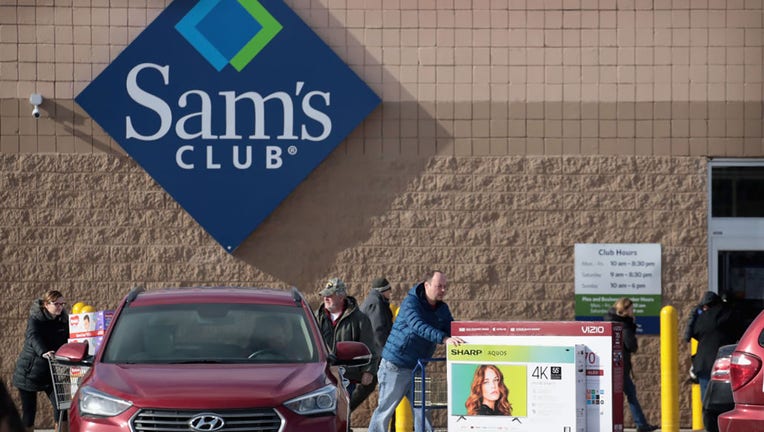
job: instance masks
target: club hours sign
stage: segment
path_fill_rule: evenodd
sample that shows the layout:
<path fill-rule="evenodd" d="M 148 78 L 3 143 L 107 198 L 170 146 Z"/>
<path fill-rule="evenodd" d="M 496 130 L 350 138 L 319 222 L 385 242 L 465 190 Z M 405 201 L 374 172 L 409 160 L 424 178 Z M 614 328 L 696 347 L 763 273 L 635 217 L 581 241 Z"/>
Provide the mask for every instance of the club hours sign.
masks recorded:
<path fill-rule="evenodd" d="M 236 249 L 297 185 L 381 102 L 378 96 L 281 0 L 177 0 L 172 2 L 107 68 L 76 97 L 77 103 L 229 253 Z"/>
<path fill-rule="evenodd" d="M 604 315 L 617 299 L 627 296 L 633 300 L 638 329 L 638 333 L 659 334 L 659 317 L 661 306 L 661 244 L 575 244 L 575 308 L 577 320 L 602 320 Z"/>

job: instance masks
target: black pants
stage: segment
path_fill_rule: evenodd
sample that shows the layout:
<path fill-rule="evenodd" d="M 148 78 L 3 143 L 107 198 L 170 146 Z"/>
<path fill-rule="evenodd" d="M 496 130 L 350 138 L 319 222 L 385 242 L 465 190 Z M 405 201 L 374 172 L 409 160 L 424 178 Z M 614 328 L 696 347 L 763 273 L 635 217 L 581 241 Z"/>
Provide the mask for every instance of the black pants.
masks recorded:
<path fill-rule="evenodd" d="M 25 432 L 19 413 L 4 382 L 0 378 L 0 430 L 6 430 L 10 432 Z"/>
<path fill-rule="evenodd" d="M 37 408 L 37 392 L 18 389 L 20 396 L 22 408 L 22 420 L 26 428 L 34 427 Z M 59 423 L 59 418 L 60 412 L 57 408 L 55 397 L 52 388 L 50 390 L 46 390 L 45 392 L 52 405 L 54 421 Z"/>
<path fill-rule="evenodd" d="M 375 389 L 378 383 L 376 374 L 375 374 L 372 382 L 368 385 L 364 385 L 360 383 L 356 385 L 354 390 L 351 395 L 350 400 L 350 408 L 351 412 L 355 410 L 362 404 Z"/>

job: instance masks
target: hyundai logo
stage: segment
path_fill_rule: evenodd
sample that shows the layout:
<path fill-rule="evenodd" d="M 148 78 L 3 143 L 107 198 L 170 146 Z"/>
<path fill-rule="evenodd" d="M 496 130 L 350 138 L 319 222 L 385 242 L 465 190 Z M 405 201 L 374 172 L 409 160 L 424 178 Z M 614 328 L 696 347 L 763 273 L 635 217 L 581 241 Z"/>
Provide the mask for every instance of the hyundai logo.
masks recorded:
<path fill-rule="evenodd" d="M 219 416 L 214 414 L 208 413 L 204 413 L 195 416 L 189 420 L 189 425 L 192 430 L 204 432 L 210 432 L 217 431 L 223 428 L 225 423 L 223 419 Z"/>

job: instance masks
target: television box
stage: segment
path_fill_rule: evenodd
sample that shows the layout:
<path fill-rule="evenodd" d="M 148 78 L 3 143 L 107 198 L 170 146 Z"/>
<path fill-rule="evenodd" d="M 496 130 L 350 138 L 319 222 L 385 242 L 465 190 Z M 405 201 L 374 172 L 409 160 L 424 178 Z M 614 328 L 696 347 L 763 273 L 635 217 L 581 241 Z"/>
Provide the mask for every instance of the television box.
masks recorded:
<path fill-rule="evenodd" d="M 585 360 L 586 348 L 582 345 L 559 346 L 468 343 L 461 346 L 448 346 L 447 353 L 448 392 L 448 428 L 449 432 L 500 431 L 534 431 L 586 432 L 585 403 Z"/>
<path fill-rule="evenodd" d="M 111 321 L 114 314 L 114 310 L 105 310 L 102 311 L 74 314 L 69 315 L 69 337 L 73 339 L 78 338 L 85 338 L 103 336 Z"/>
<path fill-rule="evenodd" d="M 519 322 L 479 321 L 463 322 L 457 321 L 452 323 L 451 331 L 453 336 L 459 336 L 468 342 L 464 347 L 472 344 L 552 346 L 583 344 L 586 350 L 585 359 L 586 378 L 585 387 L 586 398 L 585 402 L 586 428 L 587 432 L 623 432 L 623 373 L 622 328 L 620 323 L 607 322 L 565 321 L 527 321 Z"/>

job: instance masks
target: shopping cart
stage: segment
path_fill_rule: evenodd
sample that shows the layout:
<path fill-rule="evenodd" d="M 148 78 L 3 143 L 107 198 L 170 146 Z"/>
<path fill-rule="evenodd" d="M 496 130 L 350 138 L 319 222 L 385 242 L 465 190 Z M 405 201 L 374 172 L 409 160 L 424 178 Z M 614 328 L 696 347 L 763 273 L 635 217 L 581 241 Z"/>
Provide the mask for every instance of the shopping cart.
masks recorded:
<path fill-rule="evenodd" d="M 57 428 L 55 432 L 60 432 L 64 418 L 64 413 L 69 410 L 73 396 L 78 389 L 80 380 L 88 371 L 89 367 L 74 365 L 59 360 L 53 355 L 46 355 L 49 363 L 52 378 L 54 395 L 57 409 L 59 410 L 59 417 L 56 421 Z"/>
<path fill-rule="evenodd" d="M 413 387 L 413 408 L 421 410 L 421 431 L 426 431 L 427 410 L 441 410 L 447 408 L 447 381 L 444 367 L 439 369 L 440 376 L 435 377 L 431 376 L 427 376 L 427 366 L 431 363 L 436 363 L 436 366 L 445 366 L 445 358 L 429 358 L 425 359 L 419 359 L 412 373 L 413 377 L 412 383 Z M 433 424 L 433 431 L 445 431 L 447 428 L 438 428 Z"/>

